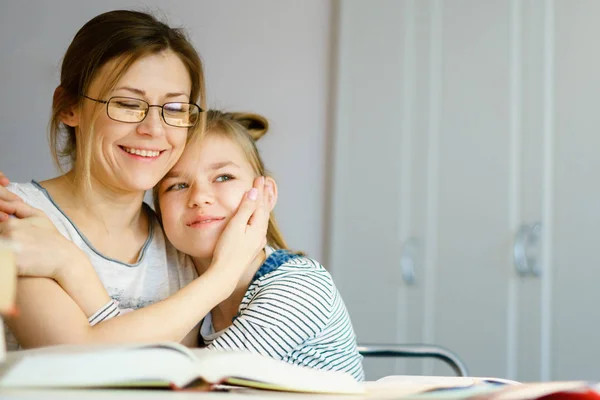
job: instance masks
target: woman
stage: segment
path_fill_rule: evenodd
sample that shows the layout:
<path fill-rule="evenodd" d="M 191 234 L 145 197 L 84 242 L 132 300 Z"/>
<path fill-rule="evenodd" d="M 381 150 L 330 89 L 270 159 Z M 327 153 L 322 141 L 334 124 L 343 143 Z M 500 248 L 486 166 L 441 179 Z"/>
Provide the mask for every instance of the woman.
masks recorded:
<path fill-rule="evenodd" d="M 152 188 L 176 162 L 190 137 L 200 134 L 204 121 L 201 111 L 205 104 L 202 65 L 198 55 L 182 31 L 170 27 L 145 13 L 119 10 L 101 14 L 84 25 L 75 36 L 63 59 L 60 84 L 54 94 L 50 136 L 53 155 L 59 165 L 69 165 L 68 171 L 59 177 L 45 181 L 0 186 L 0 236 L 10 239 L 18 250 L 17 263 L 21 275 L 47 276 L 55 278 L 20 278 L 18 285 L 17 305 L 21 316 L 7 320 L 9 349 L 67 343 L 131 342 L 169 340 L 195 345 L 198 322 L 215 306 L 231 294 L 239 277 L 264 245 L 269 212 L 264 200 L 265 178 L 258 178 L 219 241 L 214 261 L 206 274 L 197 278 L 189 258 L 176 251 L 166 240 L 154 213 L 143 201 L 145 191 Z M 100 278 L 104 286 L 92 282 L 58 286 L 63 274 L 71 275 L 67 282 L 79 281 L 72 276 Z M 98 275 L 88 273 L 93 267 Z"/>

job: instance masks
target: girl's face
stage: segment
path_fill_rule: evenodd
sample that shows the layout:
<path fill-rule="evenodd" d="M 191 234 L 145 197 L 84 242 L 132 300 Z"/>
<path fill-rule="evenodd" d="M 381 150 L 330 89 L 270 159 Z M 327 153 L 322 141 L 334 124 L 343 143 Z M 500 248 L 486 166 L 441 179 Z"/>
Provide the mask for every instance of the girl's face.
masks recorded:
<path fill-rule="evenodd" d="M 207 132 L 205 137 L 197 144 L 189 144 L 180 159 L 159 185 L 159 201 L 165 233 L 173 245 L 179 250 L 197 258 L 208 259 L 212 258 L 216 243 L 227 224 L 238 208 L 245 193 L 251 189 L 256 175 L 250 163 L 241 148 L 233 141 L 223 135 Z M 271 209 L 274 204 L 274 199 L 271 200 Z"/>
<path fill-rule="evenodd" d="M 78 127 L 77 135 L 85 135 L 93 123 L 94 133 L 91 151 L 91 177 L 117 192 L 143 191 L 152 188 L 168 171 L 175 163 L 181 154 L 186 143 L 188 128 L 174 127 L 166 124 L 161 116 L 161 108 L 151 106 L 145 119 L 138 123 L 117 122 L 108 117 L 106 105 L 82 97 L 83 105 L 81 113 L 75 108 L 70 114 L 63 117 L 63 122 L 71 126 Z M 120 96 L 141 99 L 152 105 L 162 105 L 168 102 L 190 102 L 191 82 L 188 70 L 178 56 L 170 50 L 151 55 L 138 59 L 123 75 L 113 90 L 103 97 L 99 99 L 100 91 L 116 62 L 109 62 L 101 68 L 92 82 L 86 96 L 96 99 L 106 101 L 115 96 Z"/>

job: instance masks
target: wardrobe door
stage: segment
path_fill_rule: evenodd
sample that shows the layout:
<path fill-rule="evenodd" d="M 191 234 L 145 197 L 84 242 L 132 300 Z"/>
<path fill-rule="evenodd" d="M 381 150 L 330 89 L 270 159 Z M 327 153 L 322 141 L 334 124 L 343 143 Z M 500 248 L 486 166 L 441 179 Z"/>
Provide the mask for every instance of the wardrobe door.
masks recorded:
<path fill-rule="evenodd" d="M 425 337 L 458 353 L 467 364 L 472 375 L 487 376 L 505 376 L 507 369 L 507 328 L 508 320 L 507 293 L 512 271 L 510 267 L 511 230 L 509 218 L 511 193 L 510 90 L 510 1 L 455 0 L 436 2 L 435 14 L 439 43 L 438 56 L 432 62 L 432 68 L 438 71 L 439 81 L 431 92 L 431 102 L 438 102 L 431 117 L 435 141 L 430 150 L 430 184 L 431 220 L 426 253 L 432 267 L 430 288 L 426 298 L 431 302 L 425 318 L 435 317 L 428 325 Z M 440 374 L 434 367 L 433 373 Z"/>
<path fill-rule="evenodd" d="M 600 373 L 598 335 L 600 323 L 598 284 L 600 280 L 600 253 L 598 249 L 600 220 L 600 111 L 600 52 L 597 44 L 600 33 L 600 2 L 592 0 L 554 0 L 554 31 L 554 117 L 549 123 L 553 141 L 549 150 L 552 160 L 548 191 L 552 201 L 548 209 L 550 220 L 548 232 L 551 243 L 546 253 L 550 268 L 546 273 L 543 288 L 544 343 L 549 369 L 547 376 L 552 379 L 597 379 Z"/>
<path fill-rule="evenodd" d="M 330 244 L 329 265 L 351 315 L 359 343 L 406 343 L 420 340 L 420 322 L 411 323 L 411 315 L 422 319 L 423 313 L 419 296 L 408 295 L 420 286 L 412 284 L 410 268 L 411 260 L 401 262 L 403 253 L 409 257 L 418 257 L 419 247 L 418 240 L 410 240 L 411 191 L 412 151 L 408 138 L 412 133 L 413 126 L 406 123 L 412 116 L 411 104 L 414 82 L 406 76 L 414 72 L 414 56 L 408 61 L 405 54 L 415 45 L 406 43 L 414 40 L 404 21 L 411 17 L 405 13 L 414 11 L 414 1 L 379 0 L 375 1 L 339 1 L 338 53 L 335 68 L 335 100 L 332 192 L 330 219 Z M 408 373 L 407 364 L 403 361 L 377 359 L 364 361 L 368 380 L 393 374 Z M 415 282 L 423 278 L 416 275 Z M 405 266 L 404 274 L 400 264 Z"/>
<path fill-rule="evenodd" d="M 340 24 L 336 73 L 336 97 L 333 189 L 331 219 L 331 242 L 330 265 L 352 316 L 360 342 L 389 343 L 423 342 L 442 345 L 460 354 L 474 375 L 506 376 L 509 279 L 515 279 L 511 261 L 512 231 L 509 208 L 512 201 L 510 115 L 509 21 L 511 3 L 500 1 L 406 1 L 340 1 Z M 440 363 L 388 363 L 378 360 L 377 366 L 367 361 L 368 377 L 404 373 L 449 375 L 451 371 Z"/>

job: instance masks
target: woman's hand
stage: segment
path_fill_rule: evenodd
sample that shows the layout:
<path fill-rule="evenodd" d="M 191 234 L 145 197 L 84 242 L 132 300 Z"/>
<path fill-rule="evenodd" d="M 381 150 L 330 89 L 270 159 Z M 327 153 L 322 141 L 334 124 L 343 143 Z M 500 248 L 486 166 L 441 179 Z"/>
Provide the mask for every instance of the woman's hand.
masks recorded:
<path fill-rule="evenodd" d="M 9 191 L 6 187 L 10 182 L 8 178 L 0 171 L 0 200 L 9 201 L 22 201 L 22 199 L 17 195 Z M 2 208 L 0 203 L 0 222 L 6 221 L 9 217 L 9 213 Z"/>
<path fill-rule="evenodd" d="M 233 290 L 239 278 L 249 265 L 266 245 L 266 236 L 269 218 L 269 210 L 267 194 L 269 187 L 265 187 L 265 180 L 263 176 L 255 179 L 253 188 L 245 195 L 236 213 L 231 219 L 222 234 L 215 248 L 212 265 L 209 269 L 225 277 Z"/>
<path fill-rule="evenodd" d="M 10 183 L 9 179 L 5 176 L 3 172 L 0 171 L 0 186 L 6 186 Z"/>
<path fill-rule="evenodd" d="M 63 271 L 62 267 L 84 256 L 75 245 L 61 234 L 47 216 L 42 211 L 32 207 L 19 200 L 5 201 L 0 199 L 0 209 L 12 216 L 0 223 L 0 237 L 8 239 L 14 246 L 18 272 L 20 276 L 44 277 L 60 280 Z"/>

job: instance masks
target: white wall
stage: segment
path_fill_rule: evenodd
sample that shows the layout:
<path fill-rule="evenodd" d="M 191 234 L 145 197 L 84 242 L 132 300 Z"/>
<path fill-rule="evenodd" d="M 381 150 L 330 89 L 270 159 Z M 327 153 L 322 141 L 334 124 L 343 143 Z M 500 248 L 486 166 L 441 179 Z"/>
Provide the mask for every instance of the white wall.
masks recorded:
<path fill-rule="evenodd" d="M 0 17 L 0 167 L 13 181 L 41 180 L 55 175 L 46 140 L 46 127 L 50 112 L 52 93 L 58 82 L 60 60 L 74 34 L 87 20 L 104 11 L 121 8 L 132 8 L 160 12 L 172 24 L 185 26 L 205 63 L 209 105 L 234 110 L 247 110 L 263 114 L 272 122 L 272 130 L 259 145 L 268 168 L 273 172 L 279 183 L 280 201 L 275 211 L 286 238 L 292 247 L 304 250 L 319 260 L 323 257 L 327 161 L 326 152 L 329 105 L 330 35 L 331 2 L 323 0 L 182 0 L 167 2 L 163 0 L 121 1 L 58 0 L 51 2 L 31 1 L 3 2 Z"/>

